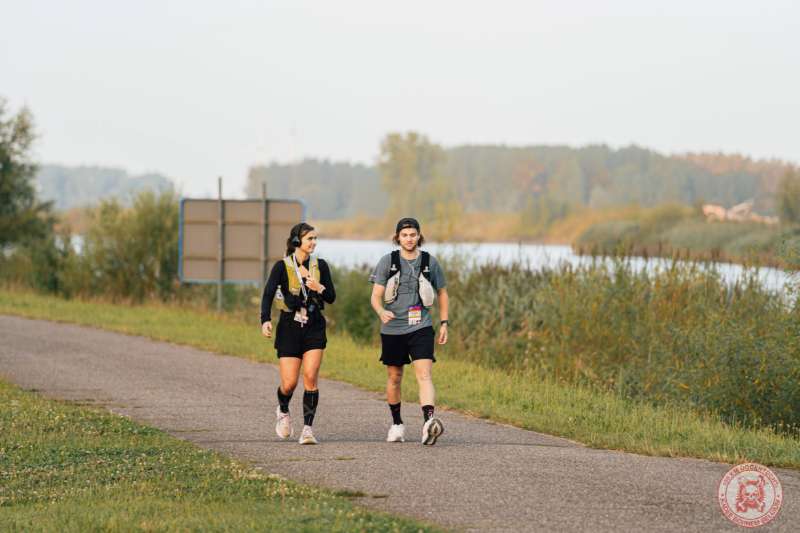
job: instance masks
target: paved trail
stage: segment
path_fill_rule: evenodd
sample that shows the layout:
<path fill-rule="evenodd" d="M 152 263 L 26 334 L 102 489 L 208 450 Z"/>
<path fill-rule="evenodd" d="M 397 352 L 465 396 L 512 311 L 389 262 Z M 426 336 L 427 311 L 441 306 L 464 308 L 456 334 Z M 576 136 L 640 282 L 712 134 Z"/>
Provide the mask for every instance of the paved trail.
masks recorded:
<path fill-rule="evenodd" d="M 279 379 L 274 366 L 84 327 L 0 316 L 0 376 L 51 397 L 94 402 L 113 411 L 161 428 L 178 437 L 247 461 L 268 471 L 313 484 L 365 492 L 359 503 L 378 509 L 418 517 L 460 530 L 595 531 L 732 531 L 739 529 L 722 517 L 716 499 L 717 484 L 730 465 L 690 459 L 653 458 L 617 452 L 589 449 L 563 439 L 492 423 L 451 412 L 439 412 L 447 430 L 435 447 L 422 447 L 418 442 L 384 443 L 389 415 L 382 397 L 339 382 L 323 380 L 315 430 L 322 442 L 321 446 L 304 446 L 279 440 L 274 433 L 274 393 Z M 774 531 L 800 530 L 800 472 L 775 468 L 782 483 L 785 501 L 779 517 L 764 530 Z M 418 404 L 405 403 L 403 414 L 409 433 L 416 437 L 422 422 Z M 292 401 L 292 413 L 301 413 L 301 390 Z"/>

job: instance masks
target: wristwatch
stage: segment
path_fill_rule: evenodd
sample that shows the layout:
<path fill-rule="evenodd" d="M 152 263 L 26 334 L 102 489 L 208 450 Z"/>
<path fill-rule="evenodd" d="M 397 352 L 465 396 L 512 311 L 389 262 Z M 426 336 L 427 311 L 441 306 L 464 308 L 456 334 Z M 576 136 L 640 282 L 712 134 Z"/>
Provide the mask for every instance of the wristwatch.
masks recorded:
<path fill-rule="evenodd" d="M 440 323 L 440 325 L 448 325 L 448 320 L 441 320 Z"/>

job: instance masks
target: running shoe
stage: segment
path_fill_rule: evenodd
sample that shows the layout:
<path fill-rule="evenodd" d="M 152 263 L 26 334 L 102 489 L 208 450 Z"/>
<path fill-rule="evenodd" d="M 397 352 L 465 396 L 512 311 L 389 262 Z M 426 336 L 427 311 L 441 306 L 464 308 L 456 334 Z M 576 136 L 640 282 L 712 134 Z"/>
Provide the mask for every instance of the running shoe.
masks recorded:
<path fill-rule="evenodd" d="M 305 445 L 312 445 L 319 444 L 317 440 L 314 436 L 312 430 L 312 426 L 304 425 L 301 435 L 299 439 L 299 443 Z"/>
<path fill-rule="evenodd" d="M 437 418 L 431 417 L 423 426 L 422 433 L 422 439 L 421 441 L 423 445 L 434 445 L 439 436 L 445 431 L 442 422 Z"/>
<path fill-rule="evenodd" d="M 405 429 L 403 424 L 394 424 L 390 427 L 387 438 L 387 442 L 404 442 L 404 437 Z"/>
<path fill-rule="evenodd" d="M 293 434 L 293 428 L 291 422 L 291 418 L 289 413 L 285 413 L 281 412 L 279 405 L 276 409 L 276 415 L 277 419 L 275 429 L 276 433 L 281 439 L 285 439 L 290 438 Z"/>

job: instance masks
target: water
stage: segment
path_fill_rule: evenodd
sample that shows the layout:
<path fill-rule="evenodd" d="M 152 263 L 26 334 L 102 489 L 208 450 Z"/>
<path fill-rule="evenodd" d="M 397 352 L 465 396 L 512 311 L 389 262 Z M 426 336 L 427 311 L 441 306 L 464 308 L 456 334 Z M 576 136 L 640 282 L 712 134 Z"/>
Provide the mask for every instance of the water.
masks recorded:
<path fill-rule="evenodd" d="M 528 265 L 531 269 L 556 268 L 563 264 L 578 266 L 589 264 L 593 259 L 587 256 L 577 256 L 568 245 L 555 245 L 500 243 L 458 243 L 454 244 L 426 243 L 424 248 L 435 256 L 442 257 L 457 255 L 464 257 L 478 265 L 492 262 L 507 265 L 516 262 Z M 361 240 L 327 239 L 321 238 L 316 253 L 331 263 L 334 268 L 359 267 L 365 265 L 374 266 L 381 256 L 393 250 L 391 243 L 383 241 Z M 774 268 L 762 267 L 756 273 L 764 288 L 778 292 L 784 292 L 792 278 L 785 272 Z M 649 258 L 634 257 L 627 259 L 634 270 L 646 269 L 650 272 L 654 272 L 669 265 L 672 260 L 661 258 Z M 703 268 L 716 268 L 726 282 L 733 283 L 743 276 L 745 269 L 740 265 L 725 263 L 710 263 Z M 72 243 L 80 253 L 82 245 L 82 236 L 75 236 Z M 612 263 L 610 259 L 605 259 L 608 264 Z"/>
<path fill-rule="evenodd" d="M 576 255 L 569 246 L 561 245 L 522 244 L 506 243 L 462 243 L 452 244 L 426 243 L 424 249 L 439 257 L 459 255 L 476 264 L 495 263 L 506 265 L 517 262 L 527 265 L 532 269 L 557 268 L 564 264 L 579 266 L 591 263 L 592 257 Z M 390 243 L 382 241 L 330 239 L 319 239 L 316 253 L 331 263 L 334 268 L 357 267 L 364 265 L 374 266 L 380 257 L 394 249 Z M 792 279 L 786 272 L 773 268 L 763 267 L 756 270 L 756 275 L 765 288 L 779 292 L 783 292 Z M 627 260 L 634 270 L 645 269 L 651 273 L 664 268 L 671 263 L 671 259 L 634 257 Z M 745 269 L 740 265 L 725 263 L 709 263 L 702 268 L 715 268 L 726 282 L 733 283 L 743 276 Z M 605 263 L 611 264 L 611 259 L 605 258 Z"/>

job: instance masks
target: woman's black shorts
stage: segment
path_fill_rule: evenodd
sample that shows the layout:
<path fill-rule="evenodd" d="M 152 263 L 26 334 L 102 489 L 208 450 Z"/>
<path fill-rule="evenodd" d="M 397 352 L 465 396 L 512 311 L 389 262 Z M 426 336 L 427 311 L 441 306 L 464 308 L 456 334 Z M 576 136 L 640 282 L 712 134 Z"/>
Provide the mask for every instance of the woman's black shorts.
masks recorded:
<path fill-rule="evenodd" d="M 428 327 L 405 334 L 394 335 L 388 334 L 381 334 L 382 346 L 382 353 L 380 359 L 384 365 L 397 366 L 402 366 L 419 359 L 429 359 L 435 362 L 434 351 L 434 331 L 432 327 Z"/>
<path fill-rule="evenodd" d="M 277 327 L 275 342 L 278 357 L 296 357 L 301 358 L 306 351 L 317 349 L 325 349 L 327 344 L 326 329 L 326 322 L 323 315 L 319 314 L 311 318 L 307 324 L 303 326 L 298 322 L 294 321 L 294 313 L 286 313 L 282 312 Z"/>

